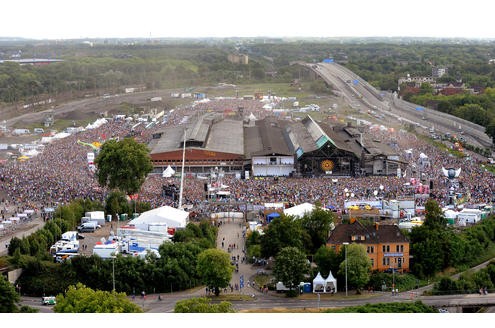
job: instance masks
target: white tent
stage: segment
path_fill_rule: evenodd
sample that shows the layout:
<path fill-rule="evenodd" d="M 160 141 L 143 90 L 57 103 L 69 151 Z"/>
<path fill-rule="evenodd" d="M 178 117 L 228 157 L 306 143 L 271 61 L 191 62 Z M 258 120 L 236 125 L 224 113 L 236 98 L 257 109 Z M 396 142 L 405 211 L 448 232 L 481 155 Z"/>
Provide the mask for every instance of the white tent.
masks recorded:
<path fill-rule="evenodd" d="M 315 205 L 308 203 L 304 203 L 297 205 L 290 208 L 284 209 L 284 215 L 289 216 L 294 216 L 300 218 L 301 218 L 307 213 L 311 213 L 316 207 Z"/>
<path fill-rule="evenodd" d="M 446 209 L 448 210 L 444 210 L 443 213 L 445 217 L 445 218 L 449 219 L 449 218 L 453 219 L 457 218 L 458 212 L 450 209 Z"/>
<path fill-rule="evenodd" d="M 42 137 L 40 141 L 43 144 L 50 143 L 52 142 L 54 138 L 52 137 Z"/>
<path fill-rule="evenodd" d="M 325 291 L 325 283 L 326 285 L 325 278 L 324 280 L 319 271 L 317 275 L 314 279 L 313 282 L 313 293 L 324 293 Z"/>
<path fill-rule="evenodd" d="M 326 293 L 336 293 L 337 289 L 337 282 L 335 278 L 333 276 L 331 271 L 330 271 L 328 276 L 325 280 L 325 287 L 324 289 Z"/>
<path fill-rule="evenodd" d="M 145 225 L 149 226 L 150 225 L 157 224 L 166 223 L 168 227 L 173 228 L 185 228 L 188 222 L 189 213 L 185 211 L 181 210 L 168 206 L 163 206 L 143 213 L 138 217 L 130 221 L 129 225 L 133 226 Z"/>
<path fill-rule="evenodd" d="M 97 119 L 94 123 L 86 125 L 86 129 L 95 129 L 99 127 L 108 122 L 105 118 L 99 118 L 101 119 Z"/>
<path fill-rule="evenodd" d="M 56 134 L 53 137 L 53 139 L 62 139 L 67 137 L 71 135 L 70 133 L 61 132 Z"/>
<path fill-rule="evenodd" d="M 162 177 L 167 178 L 168 178 L 172 177 L 175 172 L 171 167 L 170 165 L 163 171 L 162 176 Z"/>

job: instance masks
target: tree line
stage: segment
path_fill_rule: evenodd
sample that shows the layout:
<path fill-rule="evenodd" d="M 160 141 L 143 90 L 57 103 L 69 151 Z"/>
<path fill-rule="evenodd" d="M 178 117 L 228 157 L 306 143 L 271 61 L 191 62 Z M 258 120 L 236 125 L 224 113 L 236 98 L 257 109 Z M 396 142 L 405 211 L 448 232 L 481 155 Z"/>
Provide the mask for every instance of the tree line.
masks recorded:
<path fill-rule="evenodd" d="M 148 89 L 196 87 L 202 84 L 223 82 L 237 84 L 257 82 L 288 82 L 303 77 L 300 66 L 290 64 L 295 61 L 320 62 L 329 56 L 350 69 L 380 90 L 398 91 L 398 79 L 407 75 L 416 76 L 431 76 L 432 68 L 437 66 L 448 67 L 448 74 L 440 79 L 445 82 L 462 81 L 468 87 L 495 88 L 495 66 L 489 62 L 495 57 L 492 44 L 479 42 L 452 43 L 410 41 L 385 43 L 376 41 L 339 43 L 334 41 L 321 42 L 300 40 L 291 42 L 250 42 L 239 47 L 231 42 L 219 42 L 215 43 L 199 41 L 158 43 L 154 45 L 148 44 L 119 45 L 101 44 L 91 47 L 71 44 L 31 45 L 1 45 L 0 50 L 7 54 L 19 49 L 26 54 L 36 54 L 52 57 L 55 52 L 63 62 L 40 66 L 21 65 L 11 62 L 0 64 L 0 103 L 34 102 L 43 97 L 69 94 L 73 97 L 81 97 L 89 93 L 120 92 L 127 86 L 141 85 Z M 463 95 L 463 100 L 444 98 L 440 100 L 417 97 L 410 99 L 421 104 L 433 104 L 435 109 L 448 112 L 487 127 L 487 132 L 493 136 L 495 108 L 489 94 L 487 98 L 482 95 Z M 250 56 L 247 65 L 230 63 L 227 59 L 229 53 L 240 51 Z M 315 84 L 315 92 L 325 92 L 327 89 Z M 462 108 L 469 103 L 481 106 L 474 108 Z M 486 113 L 483 117 L 479 109 Z"/>
<path fill-rule="evenodd" d="M 118 255 L 114 260 L 103 259 L 96 255 L 88 256 L 78 256 L 62 263 L 54 263 L 52 255 L 48 252 L 50 245 L 56 241 L 66 226 L 63 219 L 55 219 L 46 223 L 45 227 L 34 234 L 23 239 L 13 238 L 9 247 L 10 265 L 24 269 L 18 283 L 26 295 L 56 295 L 66 290 L 69 286 L 81 283 L 92 289 L 110 291 L 113 287 L 112 271 L 115 270 L 115 287 L 118 292 L 124 292 L 128 295 L 144 292 L 149 293 L 163 293 L 187 289 L 200 285 L 202 281 L 196 269 L 198 255 L 205 250 L 216 246 L 216 227 L 205 221 L 198 223 L 189 223 L 184 230 L 177 230 L 173 238 L 173 242 L 164 242 L 159 249 L 160 258 L 150 254 L 145 258 Z M 47 242 L 47 236 L 53 236 L 53 241 Z M 34 244 L 38 250 L 33 254 Z"/>

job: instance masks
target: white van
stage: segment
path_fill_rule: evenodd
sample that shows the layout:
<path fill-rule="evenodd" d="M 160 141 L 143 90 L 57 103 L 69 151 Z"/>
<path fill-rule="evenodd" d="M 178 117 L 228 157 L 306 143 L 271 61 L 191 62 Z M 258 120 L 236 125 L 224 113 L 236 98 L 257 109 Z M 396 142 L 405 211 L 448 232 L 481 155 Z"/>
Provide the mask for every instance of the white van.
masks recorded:
<path fill-rule="evenodd" d="M 42 305 L 55 305 L 56 303 L 56 297 L 54 296 L 45 296 L 43 297 L 42 298 L 42 302 L 41 300 Z"/>
<path fill-rule="evenodd" d="M 40 134 L 44 133 L 44 129 L 42 128 L 34 128 L 33 131 L 35 134 Z"/>

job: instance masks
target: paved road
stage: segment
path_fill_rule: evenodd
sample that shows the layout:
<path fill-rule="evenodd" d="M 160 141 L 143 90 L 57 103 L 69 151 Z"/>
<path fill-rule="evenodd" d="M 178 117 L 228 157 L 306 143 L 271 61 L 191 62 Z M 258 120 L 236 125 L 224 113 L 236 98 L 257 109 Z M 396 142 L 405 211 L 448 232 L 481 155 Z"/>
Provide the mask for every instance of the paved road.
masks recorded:
<path fill-rule="evenodd" d="M 1 235 L 0 240 L 0 256 L 5 256 L 8 254 L 8 250 L 6 246 L 10 243 L 10 241 L 14 236 L 21 239 L 28 236 L 36 231 L 42 227 L 44 223 L 41 217 L 38 216 L 32 219 L 32 221 L 20 224 L 16 226 L 16 230 L 12 233 L 4 234 L 6 235 Z"/>
<path fill-rule="evenodd" d="M 350 104 L 358 102 L 362 103 L 367 109 L 381 112 L 383 115 L 398 118 L 400 117 L 402 122 L 412 122 L 423 128 L 426 134 L 434 122 L 435 130 L 442 133 L 449 132 L 453 135 L 459 134 L 461 126 L 465 134 L 464 136 L 469 143 L 478 147 L 491 147 L 493 143 L 490 137 L 486 135 L 484 127 L 448 114 L 433 110 L 417 110 L 418 105 L 413 104 L 399 99 L 389 94 L 377 90 L 364 80 L 348 69 L 336 63 L 322 63 L 314 64 L 300 63 L 319 75 L 325 80 L 341 91 L 344 96 Z M 427 121 L 421 118 L 427 116 Z"/>
<path fill-rule="evenodd" d="M 329 308 L 351 306 L 367 303 L 392 302 L 396 301 L 409 302 L 420 300 L 429 305 L 448 304 L 472 304 L 480 301 L 489 300 L 495 303 L 495 293 L 484 296 L 474 294 L 462 295 L 434 296 L 436 297 L 421 296 L 425 290 L 431 289 L 432 285 L 420 288 L 412 293 L 408 291 L 395 296 L 388 293 L 376 292 L 372 294 L 365 293 L 359 296 L 350 293 L 347 298 L 344 293 L 338 293 L 334 295 L 324 294 L 318 295 L 310 293 L 304 294 L 297 298 L 288 298 L 283 295 L 270 290 L 267 294 L 262 293 L 257 286 L 252 286 L 253 279 L 260 267 L 245 263 L 239 263 L 239 272 L 234 273 L 231 281 L 231 285 L 239 284 L 240 275 L 244 276 L 245 287 L 239 291 L 228 291 L 224 294 L 232 295 L 233 299 L 229 300 L 236 311 L 247 311 L 255 309 L 260 312 L 264 309 L 285 308 L 290 309 Z M 158 299 L 159 294 L 147 295 L 144 299 L 140 297 L 129 298 L 141 307 L 148 313 L 173 313 L 177 301 L 194 297 L 206 296 L 206 290 L 203 286 L 184 291 L 160 294 L 162 300 Z M 244 240 L 242 233 L 245 226 L 240 218 L 235 220 L 225 220 L 219 228 L 217 243 L 218 248 L 228 251 L 228 245 L 236 244 L 236 247 L 231 249 L 231 255 L 242 258 L 243 254 Z M 39 298 L 22 297 L 22 304 L 38 308 L 42 312 L 52 312 L 51 307 L 44 307 L 39 304 Z M 21 231 L 15 234 L 20 237 L 33 232 Z M 471 270 L 479 270 L 489 262 L 485 262 Z M 235 299 L 234 295 L 243 295 L 238 297 L 239 301 Z M 250 286 L 246 285 L 249 280 Z M 222 249 L 222 240 L 224 243 Z"/>
<path fill-rule="evenodd" d="M 235 248 L 232 247 L 229 254 L 236 257 L 239 255 L 239 271 L 232 274 L 231 286 L 240 285 L 241 275 L 244 279 L 244 287 L 237 291 L 228 289 L 227 292 L 221 291 L 222 294 L 235 295 L 248 295 L 251 299 L 255 300 L 261 297 L 265 297 L 258 287 L 252 285 L 253 278 L 261 267 L 254 266 L 240 261 L 244 255 L 243 250 L 245 243 L 243 236 L 243 231 L 247 228 L 242 219 L 224 219 L 219 227 L 217 242 L 217 248 L 229 252 L 229 245 L 235 245 Z M 158 301 L 158 294 L 152 295 L 148 295 L 144 300 L 140 296 L 133 299 L 135 303 L 143 307 L 144 311 L 153 313 L 172 312 L 177 301 L 188 298 L 206 296 L 206 287 L 202 286 L 194 289 L 180 292 L 161 294 L 162 300 Z"/>

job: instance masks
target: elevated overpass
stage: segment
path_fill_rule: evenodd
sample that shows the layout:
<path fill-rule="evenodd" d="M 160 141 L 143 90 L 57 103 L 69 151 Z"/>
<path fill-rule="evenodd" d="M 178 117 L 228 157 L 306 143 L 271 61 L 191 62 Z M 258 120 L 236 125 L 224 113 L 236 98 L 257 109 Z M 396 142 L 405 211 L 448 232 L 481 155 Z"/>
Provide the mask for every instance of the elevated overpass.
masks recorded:
<path fill-rule="evenodd" d="M 427 133 L 432 127 L 437 133 L 444 134 L 449 133 L 453 135 L 463 134 L 466 143 L 480 148 L 489 149 L 493 148 L 493 141 L 485 132 L 485 127 L 479 125 L 452 115 L 430 109 L 399 99 L 396 94 L 392 94 L 388 92 L 383 92 L 376 89 L 366 81 L 350 70 L 334 62 L 313 64 L 315 63 L 294 62 L 294 63 L 305 67 L 312 71 L 330 85 L 339 91 L 344 99 L 351 105 L 358 103 L 369 110 L 373 110 L 401 123 L 410 123 L 422 129 Z"/>

